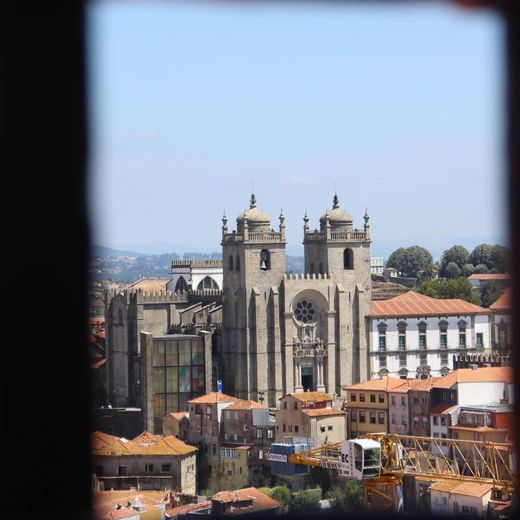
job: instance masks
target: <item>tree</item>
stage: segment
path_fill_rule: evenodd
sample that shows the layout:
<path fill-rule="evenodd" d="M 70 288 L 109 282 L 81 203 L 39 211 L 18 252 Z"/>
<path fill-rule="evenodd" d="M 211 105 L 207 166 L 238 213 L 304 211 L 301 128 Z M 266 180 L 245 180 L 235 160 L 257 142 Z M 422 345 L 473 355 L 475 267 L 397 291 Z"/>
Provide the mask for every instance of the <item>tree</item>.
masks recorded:
<path fill-rule="evenodd" d="M 293 495 L 289 509 L 290 512 L 301 513 L 310 513 L 315 512 L 320 510 L 320 498 L 316 493 L 309 490 L 304 490 Z"/>
<path fill-rule="evenodd" d="M 432 269 L 433 265 L 433 259 L 428 250 L 420 246 L 415 245 L 407 248 L 399 248 L 390 255 L 386 265 L 389 267 L 393 267 L 407 277 L 417 277 L 419 271 L 428 271 Z"/>
<path fill-rule="evenodd" d="M 325 498 L 327 494 L 331 487 L 330 471 L 324 468 L 318 467 L 311 467 L 310 472 L 310 476 L 313 483 L 321 488 L 322 494 L 322 498 Z"/>
<path fill-rule="evenodd" d="M 329 493 L 329 498 L 331 502 L 331 510 L 335 512 L 355 512 L 360 511 L 363 507 L 363 503 L 364 493 L 363 486 L 360 482 L 353 480 L 347 480 Z"/>
<path fill-rule="evenodd" d="M 287 486 L 283 485 L 284 486 L 278 486 L 272 489 L 270 493 L 270 497 L 280 502 L 283 506 L 288 507 L 291 503 L 291 492 Z"/>
<path fill-rule="evenodd" d="M 461 272 L 461 268 L 454 262 L 449 262 L 446 266 L 444 270 L 445 277 L 448 278 L 452 279 L 457 278 L 460 276 Z"/>
<path fill-rule="evenodd" d="M 456 245 L 444 251 L 441 260 L 441 267 L 440 272 L 441 276 L 446 276 L 446 268 L 451 262 L 455 263 L 461 270 L 465 264 L 470 263 L 469 257 L 469 253 L 466 248 L 460 245 Z"/>
<path fill-rule="evenodd" d="M 475 266 L 474 274 L 483 274 L 488 273 L 489 270 L 486 264 L 479 264 Z"/>
<path fill-rule="evenodd" d="M 493 246 L 489 244 L 481 244 L 476 246 L 473 250 L 470 255 L 470 262 L 473 266 L 477 266 L 479 264 L 485 264 L 489 269 L 493 268 L 494 264 L 492 256 L 493 250 Z"/>
<path fill-rule="evenodd" d="M 496 244 L 493 248 L 491 256 L 492 256 L 493 269 L 497 272 L 503 273 L 508 271 L 509 267 L 510 253 L 509 249 L 503 246 Z"/>
<path fill-rule="evenodd" d="M 473 264 L 469 263 L 468 264 L 464 264 L 464 265 L 461 272 L 462 276 L 467 277 L 474 273 L 475 272 L 475 268 Z"/>
<path fill-rule="evenodd" d="M 461 299 L 477 305 L 481 305 L 480 296 L 472 287 L 469 281 L 465 278 L 456 278 L 454 279 L 438 279 L 425 281 L 420 284 L 417 290 L 420 293 L 434 298 L 447 299 Z"/>
<path fill-rule="evenodd" d="M 480 291 L 482 303 L 483 307 L 488 307 L 498 299 L 504 291 L 504 284 L 499 281 L 490 280 L 483 284 Z"/>

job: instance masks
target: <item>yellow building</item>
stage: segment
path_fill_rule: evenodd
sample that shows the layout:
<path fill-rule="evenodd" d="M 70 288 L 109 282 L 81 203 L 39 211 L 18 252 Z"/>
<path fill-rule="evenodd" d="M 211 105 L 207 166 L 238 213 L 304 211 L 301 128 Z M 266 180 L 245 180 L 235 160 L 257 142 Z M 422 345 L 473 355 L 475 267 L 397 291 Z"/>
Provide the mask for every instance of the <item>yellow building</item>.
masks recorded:
<path fill-rule="evenodd" d="M 380 379 L 371 380 L 344 387 L 343 389 L 346 393 L 346 408 L 349 418 L 349 432 L 353 438 L 366 433 L 389 432 L 389 427 L 388 413 L 389 405 L 389 392 L 393 392 L 402 385 L 407 385 L 407 382 L 401 379 L 385 376 Z"/>
<path fill-rule="evenodd" d="M 276 439 L 278 443 L 288 437 L 301 437 L 313 439 L 317 445 L 325 443 L 339 442 L 347 438 L 347 414 L 343 411 L 332 407 L 333 399 L 328 393 L 315 391 L 317 392 L 296 392 L 288 394 L 280 399 L 280 408 L 276 413 Z"/>
<path fill-rule="evenodd" d="M 242 488 L 248 485 L 249 477 L 249 461 L 252 445 L 237 446 L 232 444 L 228 445 L 224 444 L 219 447 L 219 471 L 217 476 L 220 488 L 224 489 L 233 490 Z"/>

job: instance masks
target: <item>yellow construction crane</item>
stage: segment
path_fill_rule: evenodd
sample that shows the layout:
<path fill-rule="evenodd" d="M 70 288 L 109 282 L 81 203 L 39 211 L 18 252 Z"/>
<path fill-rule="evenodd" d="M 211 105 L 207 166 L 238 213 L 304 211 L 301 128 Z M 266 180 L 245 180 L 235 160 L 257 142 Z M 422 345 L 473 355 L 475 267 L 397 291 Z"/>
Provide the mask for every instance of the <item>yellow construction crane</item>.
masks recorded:
<path fill-rule="evenodd" d="M 346 440 L 339 443 L 327 444 L 310 450 L 287 456 L 287 463 L 300 464 L 338 470 L 342 476 L 363 481 L 366 508 L 398 510 L 398 489 L 404 476 L 421 477 L 437 481 L 447 479 L 492 484 L 499 493 L 511 493 L 514 486 L 516 471 L 516 462 L 513 444 L 410 436 L 384 433 L 373 433 L 351 440 Z"/>

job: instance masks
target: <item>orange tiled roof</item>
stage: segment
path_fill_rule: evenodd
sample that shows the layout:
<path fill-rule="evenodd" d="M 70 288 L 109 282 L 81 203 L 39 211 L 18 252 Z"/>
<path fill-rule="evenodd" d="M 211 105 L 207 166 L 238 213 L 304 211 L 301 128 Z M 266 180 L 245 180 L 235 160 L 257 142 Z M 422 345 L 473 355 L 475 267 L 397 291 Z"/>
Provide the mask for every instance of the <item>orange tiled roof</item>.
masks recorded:
<path fill-rule="evenodd" d="M 460 299 L 439 299 L 420 294 L 414 291 L 410 291 L 395 297 L 385 300 L 377 300 L 372 302 L 371 313 L 371 317 L 391 317 L 420 316 L 438 315 L 442 316 L 453 315 L 478 314 L 484 314 L 488 312 L 485 308 L 470 303 Z"/>
<path fill-rule="evenodd" d="M 385 376 L 380 379 L 374 379 L 363 382 L 358 383 L 348 386 L 343 387 L 343 389 L 348 391 L 352 390 L 395 391 L 399 386 L 407 385 L 406 381 L 399 378 L 395 378 L 390 376 Z"/>
<path fill-rule="evenodd" d="M 438 481 L 432 484 L 430 489 L 437 491 L 450 492 L 448 493 L 463 495 L 477 497 L 481 497 L 493 489 L 493 484 L 472 482 L 449 481 Z"/>
<path fill-rule="evenodd" d="M 110 520 L 115 520 L 130 517 L 138 517 L 139 513 L 134 509 L 130 507 L 122 507 L 121 509 L 110 511 L 109 516 Z"/>
<path fill-rule="evenodd" d="M 231 505 L 235 502 L 245 501 L 243 500 L 253 499 L 253 502 L 251 506 L 233 508 L 233 507 L 226 509 L 226 515 L 241 514 L 247 512 L 251 512 L 278 508 L 281 504 L 272 498 L 264 494 L 254 487 L 250 487 L 233 491 L 223 491 L 214 495 L 210 500 Z"/>
<path fill-rule="evenodd" d="M 483 281 L 492 280 L 509 280 L 511 276 L 507 273 L 493 273 L 479 274 L 475 273 L 477 274 L 473 274 L 468 277 L 469 280 L 485 280 Z"/>
<path fill-rule="evenodd" d="M 110 456 L 137 455 L 184 455 L 196 452 L 197 448 L 191 446 L 173 436 L 161 437 L 145 432 L 133 440 L 128 440 L 109 435 L 102 432 L 94 432 L 91 436 L 91 455 Z"/>
<path fill-rule="evenodd" d="M 502 293 L 502 295 L 488 308 L 494 311 L 503 310 L 511 310 L 511 291 L 512 290 L 508 289 Z"/>
<path fill-rule="evenodd" d="M 434 383 L 439 377 L 429 377 L 426 379 L 413 379 L 407 380 L 409 390 L 416 391 L 429 391 Z"/>
<path fill-rule="evenodd" d="M 313 417 L 318 416 L 327 416 L 342 415 L 346 415 L 346 412 L 333 408 L 310 408 L 312 409 L 307 408 L 302 410 L 302 412 L 309 416 Z"/>
<path fill-rule="evenodd" d="M 188 401 L 188 403 L 192 404 L 212 404 L 229 402 L 233 402 L 237 400 L 237 398 L 218 392 L 208 392 L 210 393 L 198 397 Z"/>
<path fill-rule="evenodd" d="M 166 291 L 168 279 L 160 279 L 142 278 L 128 285 L 127 288 L 133 290 L 140 290 L 148 292 L 153 292 Z"/>
<path fill-rule="evenodd" d="M 459 369 L 449 373 L 445 376 L 439 378 L 432 384 L 433 388 L 443 388 L 447 389 L 458 383 L 483 382 L 500 382 L 513 383 L 513 373 L 511 367 L 482 367 L 475 369 L 468 369 L 470 368 Z"/>
<path fill-rule="evenodd" d="M 255 401 L 251 400 L 246 400 L 238 399 L 238 400 L 233 403 L 233 404 L 226 408 L 226 410 L 236 410 L 259 409 L 264 409 L 265 407 L 261 404 Z"/>
<path fill-rule="evenodd" d="M 278 400 L 280 400 L 288 396 L 292 396 L 299 401 L 303 402 L 318 401 L 331 401 L 334 399 L 330 395 L 324 392 L 316 391 L 312 391 L 314 392 L 308 391 L 310 392 L 294 392 L 290 393 L 283 397 Z"/>
<path fill-rule="evenodd" d="M 116 505 L 125 506 L 129 503 L 133 503 L 137 497 L 143 507 L 148 511 L 152 510 L 167 499 L 167 493 L 160 491 L 126 490 L 117 490 L 113 491 L 101 491 L 92 493 L 92 505 L 94 513 L 93 517 L 97 520 L 110 520 L 110 512 L 115 511 Z M 138 513 L 134 509 L 134 515 Z"/>
<path fill-rule="evenodd" d="M 188 504 L 170 509 L 165 512 L 166 516 L 171 518 L 177 516 L 181 515 L 185 515 L 188 513 L 210 508 L 211 508 L 211 501 L 204 501 L 204 502 Z"/>

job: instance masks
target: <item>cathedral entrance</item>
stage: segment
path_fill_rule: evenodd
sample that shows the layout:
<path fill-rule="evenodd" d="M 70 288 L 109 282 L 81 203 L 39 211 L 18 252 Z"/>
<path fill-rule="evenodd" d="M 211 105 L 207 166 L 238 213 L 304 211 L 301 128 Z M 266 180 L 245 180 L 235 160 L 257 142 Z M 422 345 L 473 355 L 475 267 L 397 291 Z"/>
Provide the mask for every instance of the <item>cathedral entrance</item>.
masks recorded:
<path fill-rule="evenodd" d="M 302 367 L 301 370 L 301 377 L 303 389 L 305 391 L 313 391 L 314 389 L 313 372 L 313 367 Z"/>

